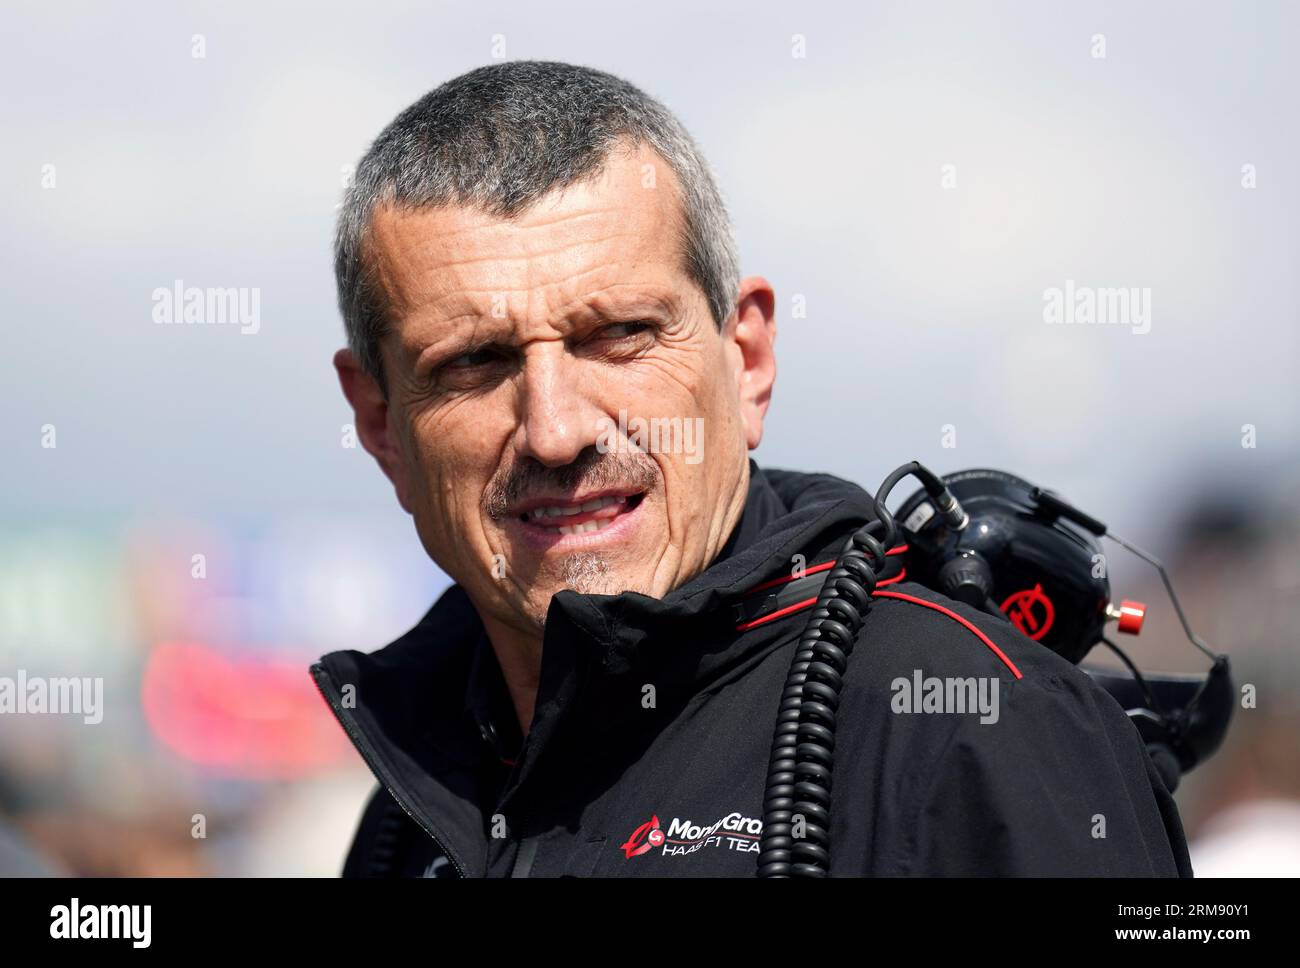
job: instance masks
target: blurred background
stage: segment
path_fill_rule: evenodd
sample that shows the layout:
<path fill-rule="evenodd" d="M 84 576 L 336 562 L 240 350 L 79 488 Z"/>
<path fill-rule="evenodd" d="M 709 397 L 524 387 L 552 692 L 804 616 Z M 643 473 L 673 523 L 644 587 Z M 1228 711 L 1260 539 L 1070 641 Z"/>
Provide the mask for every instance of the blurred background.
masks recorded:
<path fill-rule="evenodd" d="M 1053 488 L 1169 562 L 1194 625 L 1256 690 L 1256 708 L 1239 710 L 1222 751 L 1177 791 L 1198 874 L 1300 874 L 1300 390 L 1300 187 L 1300 74 L 1293 48 L 1300 17 L 1294 4 L 953 2 L 552 4 L 147 2 L 9 2 L 0 39 L 0 276 L 9 342 L 0 358 L 0 675 L 102 677 L 103 722 L 58 715 L 0 715 L 0 873 L 336 875 L 372 780 L 315 692 L 306 666 L 331 649 L 375 650 L 413 625 L 446 586 L 372 460 L 353 442 L 329 358 L 343 342 L 329 255 L 334 214 L 353 163 L 398 110 L 447 78 L 496 59 L 562 59 L 617 72 L 665 101 L 693 132 L 716 169 L 736 222 L 745 272 L 767 275 L 778 291 L 779 376 L 758 464 L 833 473 L 873 489 L 895 465 L 914 457 L 942 472 L 992 465 Z M 1185 642 L 1153 572 L 1119 555 L 1110 564 L 1115 595 L 1151 605 L 1143 636 L 1127 643 L 1141 668 L 1203 673 L 1206 662 Z M 1150 290 L 1150 325 L 1049 325 L 1044 293 L 1069 286 Z M 159 325 L 160 292 L 180 287 L 235 287 L 256 307 L 255 325 Z"/>

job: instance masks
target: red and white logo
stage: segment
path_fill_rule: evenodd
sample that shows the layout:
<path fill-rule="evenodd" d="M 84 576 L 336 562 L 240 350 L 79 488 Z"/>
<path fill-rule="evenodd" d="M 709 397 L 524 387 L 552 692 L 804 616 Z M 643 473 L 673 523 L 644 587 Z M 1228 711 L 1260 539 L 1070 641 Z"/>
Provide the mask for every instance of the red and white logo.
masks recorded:
<path fill-rule="evenodd" d="M 733 812 L 707 826 L 696 824 L 689 820 L 674 817 L 666 827 L 661 825 L 657 814 L 636 828 L 621 847 L 627 859 L 644 854 L 655 848 L 662 848 L 662 856 L 690 854 L 704 848 L 720 847 L 724 849 L 757 853 L 762 827 L 761 819 L 746 817 L 739 812 Z"/>
<path fill-rule="evenodd" d="M 654 847 L 662 845 L 665 839 L 665 834 L 659 826 L 657 814 L 648 821 L 640 825 L 631 835 L 625 843 L 621 845 L 626 859 L 646 853 Z"/>

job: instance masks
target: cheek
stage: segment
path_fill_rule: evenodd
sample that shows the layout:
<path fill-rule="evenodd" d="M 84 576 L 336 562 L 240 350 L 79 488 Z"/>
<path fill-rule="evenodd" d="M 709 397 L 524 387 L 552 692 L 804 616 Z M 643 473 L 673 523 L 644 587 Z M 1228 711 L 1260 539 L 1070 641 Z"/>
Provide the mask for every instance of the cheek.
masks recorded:
<path fill-rule="evenodd" d="M 487 418 L 474 420 L 472 415 L 461 412 L 454 420 L 428 415 L 416 423 L 411 441 L 414 485 L 417 491 L 413 496 L 417 511 L 417 523 L 425 537 L 457 558 L 473 546 L 482 527 L 481 506 L 488 484 L 496 470 L 500 450 Z"/>
<path fill-rule="evenodd" d="M 719 455 L 729 447 L 739 422 L 739 394 L 732 378 L 724 349 L 720 344 L 709 346 L 692 355 L 688 368 L 679 369 L 681 399 L 673 405 L 682 408 L 672 415 L 679 413 L 684 417 L 702 418 L 706 454 Z M 711 464 L 716 465 L 717 461 L 706 461 L 687 469 L 693 472 L 707 474 Z"/>
<path fill-rule="evenodd" d="M 604 396 L 627 399 L 644 416 L 680 417 L 700 415 L 707 416 L 714 408 L 718 399 L 722 360 L 718 354 L 699 344 L 671 347 L 628 368 L 611 380 L 606 374 L 599 374 L 606 381 Z"/>

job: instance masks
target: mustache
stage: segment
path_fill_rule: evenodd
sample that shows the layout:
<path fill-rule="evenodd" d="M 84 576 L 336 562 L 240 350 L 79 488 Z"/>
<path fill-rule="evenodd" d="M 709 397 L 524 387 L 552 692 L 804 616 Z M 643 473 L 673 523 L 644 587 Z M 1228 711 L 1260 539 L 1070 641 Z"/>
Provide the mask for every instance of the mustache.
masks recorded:
<path fill-rule="evenodd" d="M 485 511 L 493 521 L 511 516 L 511 508 L 532 496 L 543 493 L 591 491 L 617 487 L 626 487 L 641 491 L 649 490 L 658 479 L 658 468 L 650 457 L 633 453 L 598 453 L 593 446 L 585 451 L 573 462 L 560 468 L 550 468 L 531 458 L 489 484 L 484 502 Z"/>

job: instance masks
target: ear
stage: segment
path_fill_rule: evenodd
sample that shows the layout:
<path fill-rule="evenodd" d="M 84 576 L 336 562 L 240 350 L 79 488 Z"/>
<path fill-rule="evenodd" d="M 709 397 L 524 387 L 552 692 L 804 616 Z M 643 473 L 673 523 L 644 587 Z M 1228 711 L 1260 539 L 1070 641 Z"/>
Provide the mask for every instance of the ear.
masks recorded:
<path fill-rule="evenodd" d="M 747 447 L 752 450 L 759 445 L 762 435 L 763 420 L 769 404 L 776 373 L 774 346 L 776 336 L 775 293 L 769 282 L 764 277 L 752 276 L 742 280 L 739 288 L 736 313 L 729 337 L 739 351 L 739 363 L 735 371 L 739 394 L 740 410 L 746 429 Z"/>
<path fill-rule="evenodd" d="M 406 472 L 407 463 L 395 427 L 390 420 L 391 414 L 386 396 L 376 380 L 360 366 L 350 349 L 341 349 L 335 354 L 333 361 L 343 393 L 354 411 L 356 430 L 365 450 L 372 455 L 394 486 L 399 503 L 408 514 L 413 512 L 409 500 L 409 484 Z"/>

